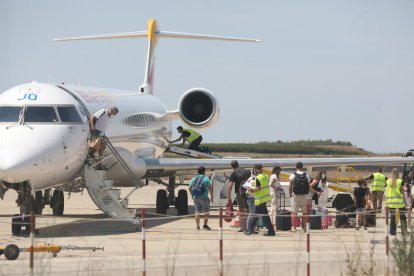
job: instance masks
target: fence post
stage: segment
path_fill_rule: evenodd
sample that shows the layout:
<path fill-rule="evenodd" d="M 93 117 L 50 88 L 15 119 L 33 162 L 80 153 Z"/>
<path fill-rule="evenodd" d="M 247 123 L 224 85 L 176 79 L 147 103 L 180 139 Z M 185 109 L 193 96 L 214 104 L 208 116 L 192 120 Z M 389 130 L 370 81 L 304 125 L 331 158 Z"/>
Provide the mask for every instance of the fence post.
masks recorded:
<path fill-rule="evenodd" d="M 142 233 L 142 275 L 145 276 L 146 276 L 146 249 L 145 232 L 145 211 L 144 207 L 141 211 L 141 215 Z"/>
<path fill-rule="evenodd" d="M 386 251 L 387 265 L 387 274 L 385 275 L 389 275 L 389 211 L 388 207 L 386 207 L 385 212 L 385 225 L 386 223 L 385 232 L 385 241 L 386 245 L 385 247 Z"/>
<path fill-rule="evenodd" d="M 310 207 L 310 203 L 308 203 L 307 206 L 306 227 L 307 241 L 307 276 L 310 276 L 310 213 L 311 209 Z"/>
<path fill-rule="evenodd" d="M 35 213 L 33 209 L 33 207 L 30 213 L 30 238 L 31 242 L 30 249 L 30 267 L 31 271 L 33 271 L 34 263 L 34 254 L 33 250 L 34 246 L 35 225 Z"/>
<path fill-rule="evenodd" d="M 223 276 L 223 210 L 224 209 L 220 208 L 219 213 L 219 252 L 220 260 L 219 262 L 220 276 Z"/>

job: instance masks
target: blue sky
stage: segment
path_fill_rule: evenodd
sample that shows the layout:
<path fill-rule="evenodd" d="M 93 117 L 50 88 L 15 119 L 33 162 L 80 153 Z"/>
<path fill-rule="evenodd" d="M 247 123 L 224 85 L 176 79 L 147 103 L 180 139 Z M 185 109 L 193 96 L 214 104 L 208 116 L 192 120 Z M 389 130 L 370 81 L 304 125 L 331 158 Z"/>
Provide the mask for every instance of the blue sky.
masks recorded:
<path fill-rule="evenodd" d="M 148 18 L 157 18 L 162 30 L 255 38 L 265 40 L 259 44 L 184 40 L 160 40 L 158 45 L 155 78 L 155 94 L 171 109 L 176 109 L 180 95 L 191 87 L 204 87 L 213 92 L 220 102 L 221 114 L 219 122 L 202 133 L 206 142 L 247 142 L 310 139 L 328 139 L 349 141 L 360 147 L 377 152 L 401 152 L 414 147 L 412 122 L 414 86 L 414 1 L 355 1 L 311 1 L 307 0 L 287 1 L 197 1 L 191 0 L 169 1 L 20 1 L 2 0 L 0 4 L 0 92 L 18 84 L 32 81 L 78 83 L 83 85 L 136 90 L 143 80 L 146 48 L 146 39 L 137 39 L 59 43 L 52 40 L 57 37 L 146 30 Z"/>

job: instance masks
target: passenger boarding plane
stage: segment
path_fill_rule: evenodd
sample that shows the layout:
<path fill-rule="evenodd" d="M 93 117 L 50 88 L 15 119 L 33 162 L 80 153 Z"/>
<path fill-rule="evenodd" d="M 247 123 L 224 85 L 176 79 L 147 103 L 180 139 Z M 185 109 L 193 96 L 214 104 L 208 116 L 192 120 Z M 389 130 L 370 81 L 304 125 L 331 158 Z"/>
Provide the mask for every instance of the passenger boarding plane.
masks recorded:
<path fill-rule="evenodd" d="M 178 109 L 170 111 L 161 101 L 154 96 L 153 83 L 155 48 L 159 38 L 193 39 L 248 42 L 257 42 L 261 40 L 160 31 L 156 20 L 150 18 L 147 31 L 62 38 L 56 41 L 128 38 L 148 38 L 148 46 L 144 80 L 138 91 L 128 91 L 64 84 L 54 84 L 33 82 L 16 86 L 0 94 L 0 197 L 9 189 L 17 190 L 21 214 L 28 214 L 32 205 L 37 214 L 41 214 L 45 204 L 49 204 L 55 215 L 62 215 L 64 208 L 64 192 L 78 192 L 86 188 L 95 204 L 106 214 L 113 217 L 133 220 L 136 216 L 135 210 L 128 209 L 128 196 L 152 179 L 167 186 L 169 195 L 164 188 L 157 192 L 157 211 L 164 214 L 169 204 L 175 205 L 179 212 L 185 213 L 187 209 L 187 192 L 183 190 L 178 193 L 178 197 L 174 196 L 175 183 L 165 183 L 160 178 L 194 174 L 198 166 L 203 165 L 210 171 L 218 171 L 231 170 L 229 159 L 196 159 L 162 158 L 163 153 L 167 150 L 172 134 L 172 120 L 180 119 L 193 128 L 205 128 L 216 122 L 219 116 L 219 104 L 211 92 L 203 88 L 193 88 L 186 91 L 178 101 Z M 117 105 L 119 113 L 112 121 L 106 133 L 110 141 L 103 163 L 105 169 L 98 170 L 95 161 L 88 158 L 88 139 L 90 135 L 89 116 L 99 110 Z M 398 164 L 407 163 L 407 158 L 399 157 L 388 158 L 333 158 L 269 159 L 240 159 L 239 163 L 241 167 L 251 168 L 255 163 L 261 163 L 265 166 L 293 167 L 299 160 L 309 166 L 335 166 L 341 164 Z M 131 187 L 132 191 L 122 199 L 119 187 Z"/>

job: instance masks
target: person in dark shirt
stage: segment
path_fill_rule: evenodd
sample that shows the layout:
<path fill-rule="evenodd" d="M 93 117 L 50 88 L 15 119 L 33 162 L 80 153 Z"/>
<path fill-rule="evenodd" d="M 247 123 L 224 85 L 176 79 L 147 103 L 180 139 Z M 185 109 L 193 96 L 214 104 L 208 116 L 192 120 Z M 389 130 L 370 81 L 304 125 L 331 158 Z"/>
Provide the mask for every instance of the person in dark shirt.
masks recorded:
<path fill-rule="evenodd" d="M 231 163 L 232 169 L 233 167 L 233 172 L 230 177 L 229 181 L 228 190 L 228 199 L 232 202 L 231 191 L 234 184 L 235 190 L 238 207 L 240 214 L 240 232 L 244 232 L 247 227 L 247 200 L 246 189 L 240 186 L 251 176 L 250 171 L 240 168 L 237 160 L 233 160 Z"/>
<path fill-rule="evenodd" d="M 364 230 L 367 230 L 366 223 L 366 216 L 365 211 L 367 196 L 368 195 L 367 190 L 363 185 L 364 185 L 364 180 L 359 180 L 358 183 L 358 187 L 354 189 L 354 195 L 356 211 L 356 230 L 359 230 L 359 219 L 361 214 L 362 216 Z"/>

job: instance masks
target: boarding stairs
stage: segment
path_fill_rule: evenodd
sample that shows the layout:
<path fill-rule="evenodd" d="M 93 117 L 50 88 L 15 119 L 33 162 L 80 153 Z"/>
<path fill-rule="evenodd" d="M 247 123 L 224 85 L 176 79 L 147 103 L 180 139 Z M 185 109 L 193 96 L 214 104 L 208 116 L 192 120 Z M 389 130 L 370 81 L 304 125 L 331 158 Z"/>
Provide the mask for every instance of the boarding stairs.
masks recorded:
<path fill-rule="evenodd" d="M 103 141 L 124 170 L 128 173 L 134 183 L 134 187 L 125 197 L 121 197 L 121 188 L 115 188 L 113 184 L 113 180 L 106 178 L 106 169 L 98 169 L 102 160 L 92 165 L 88 164 L 85 164 L 84 169 L 84 177 L 89 195 L 97 206 L 99 208 L 107 215 L 119 219 L 132 220 L 136 220 L 136 216 L 137 210 L 132 208 L 128 208 L 128 204 L 129 198 L 136 190 L 142 186 L 142 183 L 137 179 L 128 165 L 107 138 L 103 140 Z"/>

